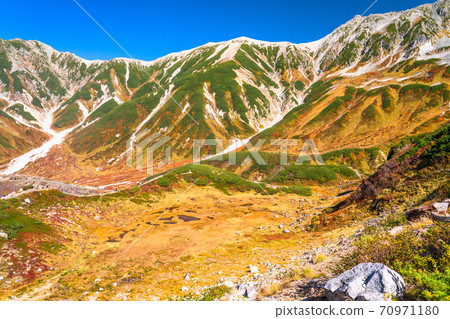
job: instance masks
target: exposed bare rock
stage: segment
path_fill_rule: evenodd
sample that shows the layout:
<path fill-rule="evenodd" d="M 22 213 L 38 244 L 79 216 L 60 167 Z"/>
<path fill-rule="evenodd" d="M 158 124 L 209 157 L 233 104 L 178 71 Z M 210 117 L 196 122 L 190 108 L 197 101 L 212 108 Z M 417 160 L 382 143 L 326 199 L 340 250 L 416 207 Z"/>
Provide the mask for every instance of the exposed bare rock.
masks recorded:
<path fill-rule="evenodd" d="M 434 204 L 428 204 L 417 207 L 405 213 L 406 215 L 406 219 L 409 221 L 411 221 L 419 219 L 425 217 L 430 217 L 430 213 L 434 210 L 433 205 Z"/>
<path fill-rule="evenodd" d="M 406 288 L 403 278 L 396 272 L 383 264 L 377 263 L 361 263 L 337 277 L 330 280 L 325 284 L 324 289 L 329 300 L 336 301 L 354 300 L 365 301 L 381 301 L 390 299 L 393 297 L 400 298 L 404 295 Z"/>

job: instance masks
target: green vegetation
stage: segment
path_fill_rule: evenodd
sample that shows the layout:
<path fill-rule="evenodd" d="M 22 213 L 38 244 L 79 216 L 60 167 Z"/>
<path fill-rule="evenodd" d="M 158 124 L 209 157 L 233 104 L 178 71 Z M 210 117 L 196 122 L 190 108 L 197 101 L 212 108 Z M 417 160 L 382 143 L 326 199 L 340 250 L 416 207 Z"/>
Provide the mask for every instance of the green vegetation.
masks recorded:
<path fill-rule="evenodd" d="M 450 232 L 450 228 L 439 224 L 431 226 L 427 231 L 420 236 L 416 235 L 417 230 L 408 228 L 398 235 L 390 235 L 387 230 L 393 226 L 387 224 L 366 229 L 366 233 L 357 241 L 355 251 L 343 259 L 336 271 L 340 273 L 342 268 L 348 269 L 362 262 L 372 262 L 385 264 L 401 274 L 410 286 L 409 297 L 416 300 L 450 300 Z"/>
<path fill-rule="evenodd" d="M 22 186 L 23 191 L 25 191 L 33 189 L 35 187 L 31 184 L 27 185 L 26 184 L 23 188 Z"/>
<path fill-rule="evenodd" d="M 355 42 L 352 42 L 346 45 L 346 46 L 339 54 L 336 58 L 329 66 L 330 69 L 338 66 L 349 65 L 354 61 L 357 55 L 357 47 Z"/>
<path fill-rule="evenodd" d="M 166 188 L 170 186 L 171 182 L 168 178 L 164 177 L 160 177 L 162 178 L 159 178 L 157 182 L 158 186 Z"/>
<path fill-rule="evenodd" d="M 305 85 L 302 81 L 298 80 L 296 81 L 295 81 L 294 85 L 295 89 L 299 91 L 303 91 L 305 89 Z"/>
<path fill-rule="evenodd" d="M 48 89 L 51 94 L 58 96 L 62 96 L 66 94 L 66 91 L 62 86 L 59 80 L 54 73 L 47 69 L 45 70 L 39 74 L 40 79 L 44 81 L 45 81 L 45 85 Z"/>
<path fill-rule="evenodd" d="M 372 148 L 363 149 L 359 148 L 350 148 L 333 151 L 323 154 L 322 157 L 325 162 L 329 161 L 333 161 L 340 160 L 344 162 L 348 162 L 352 165 L 358 164 L 357 158 L 363 156 L 367 158 L 372 161 L 377 158 L 379 152 L 379 148 L 376 147 Z"/>
<path fill-rule="evenodd" d="M 334 115 L 338 113 L 338 112 L 344 105 L 343 99 L 339 97 L 337 97 L 323 110 L 314 118 L 306 125 L 309 125 L 315 123 L 325 118 L 330 115 Z"/>
<path fill-rule="evenodd" d="M 407 33 L 410 28 L 411 25 L 409 21 L 407 21 L 403 23 L 399 28 L 399 33 L 402 34 L 402 35 Z"/>
<path fill-rule="evenodd" d="M 32 104 L 41 108 L 43 108 L 43 106 L 41 102 L 37 97 L 33 96 L 32 103 Z"/>
<path fill-rule="evenodd" d="M 422 84 L 410 84 L 402 87 L 400 91 L 401 94 L 405 94 L 411 91 L 414 93 L 418 93 L 427 92 L 430 90 L 430 86 Z"/>
<path fill-rule="evenodd" d="M 365 109 L 363 111 L 361 115 L 362 119 L 367 120 L 371 120 L 376 118 L 380 115 L 379 114 L 376 109 L 374 105 L 375 104 L 371 104 Z"/>
<path fill-rule="evenodd" d="M 14 149 L 14 148 L 11 144 L 10 145 L 11 141 L 5 137 L 1 135 L 0 136 L 0 146 L 1 146 L 8 149 Z M 1 112 L 0 114 L 1 116 Z"/>
<path fill-rule="evenodd" d="M 404 69 L 405 73 L 408 73 L 417 68 L 427 65 L 431 64 L 432 65 L 440 59 L 429 59 L 427 60 L 420 60 L 416 61 L 411 64 L 408 63 L 405 67 Z"/>
<path fill-rule="evenodd" d="M 75 125 L 78 121 L 78 119 L 80 114 L 80 110 L 78 105 L 76 104 L 70 104 L 63 110 L 56 115 L 55 120 L 53 124 L 54 127 L 59 128 L 66 128 Z"/>
<path fill-rule="evenodd" d="M 76 130 L 73 138 L 71 144 L 75 152 L 80 153 L 89 153 L 98 147 L 105 146 L 115 143 L 121 143 L 125 144 L 132 132 L 132 128 L 140 119 L 140 117 L 146 117 L 158 103 L 164 91 L 160 88 L 155 95 L 145 95 L 137 99 L 134 99 L 118 105 L 112 108 L 112 101 L 95 115 L 97 116 L 104 112 L 107 112 L 94 123 L 86 127 Z M 118 133 L 122 135 L 119 140 L 116 136 Z M 97 138 L 101 135 L 102 139 Z"/>
<path fill-rule="evenodd" d="M 276 188 L 268 187 L 262 183 L 248 181 L 233 173 L 232 172 L 204 164 L 197 165 L 189 164 L 172 170 L 165 174 L 165 176 L 158 179 L 157 184 L 162 187 L 169 187 L 173 182 L 177 182 L 182 177 L 187 183 L 194 183 L 198 186 L 205 186 L 209 185 L 223 191 L 225 194 L 230 195 L 230 191 L 237 191 L 241 192 L 254 191 L 263 195 L 274 194 L 280 191 L 287 193 L 294 193 L 303 196 L 311 196 L 311 189 L 307 187 L 295 186 L 280 188 Z M 145 179 L 147 181 L 155 177 L 154 175 Z"/>
<path fill-rule="evenodd" d="M 390 24 L 387 28 L 388 33 L 393 34 L 395 35 L 397 32 L 397 28 L 395 24 L 396 23 L 391 23 L 393 24 Z"/>
<path fill-rule="evenodd" d="M 100 106 L 90 115 L 88 120 L 91 121 L 103 116 L 108 113 L 118 105 L 118 103 L 113 99 L 111 99 L 104 103 Z"/>
<path fill-rule="evenodd" d="M 447 124 L 434 132 L 430 134 L 424 134 L 415 136 L 408 140 L 403 140 L 399 146 L 403 145 L 407 143 L 412 143 L 413 145 L 410 149 L 401 156 L 400 155 L 400 160 L 403 160 L 411 156 L 416 154 L 419 150 L 425 148 L 423 152 L 420 156 L 421 158 L 426 160 L 435 159 L 441 157 L 446 156 L 450 154 L 450 124 Z"/>
<path fill-rule="evenodd" d="M 136 99 L 146 94 L 148 94 L 154 91 L 159 87 L 153 82 L 148 82 L 143 85 L 134 93 L 133 98 L 134 99 Z"/>
<path fill-rule="evenodd" d="M 269 102 L 265 96 L 261 92 L 259 89 L 253 86 L 246 83 L 243 84 L 244 90 L 245 92 L 250 105 L 256 107 L 259 111 L 260 116 L 265 116 L 267 112 L 266 110 L 270 108 L 269 106 Z"/>
<path fill-rule="evenodd" d="M 283 191 L 286 193 L 293 193 L 302 196 L 311 196 L 312 194 L 312 192 L 310 188 L 309 187 L 293 185 L 288 187 L 283 187 L 282 190 Z"/>
<path fill-rule="evenodd" d="M 8 240 L 17 236 L 21 233 L 31 232 L 36 233 L 50 233 L 50 227 L 20 212 L 14 208 L 18 199 L 12 199 L 10 200 L 0 200 L 0 229 L 4 231 L 8 236 Z"/>
<path fill-rule="evenodd" d="M 335 78 L 330 80 L 326 82 L 324 82 L 321 80 L 315 82 L 311 85 L 307 91 L 308 95 L 307 95 L 304 100 L 306 104 L 307 103 L 315 101 L 322 97 L 332 86 L 333 85 L 333 81 L 337 80 L 339 78 Z"/>
<path fill-rule="evenodd" d="M 130 65 L 129 68 L 129 76 L 127 84 L 129 88 L 136 88 L 146 81 L 150 77 L 150 73 L 144 70 L 141 70 L 134 66 Z"/>
<path fill-rule="evenodd" d="M 290 184 L 296 184 L 300 182 L 316 182 L 322 184 L 338 179 L 338 175 L 344 178 L 350 179 L 357 178 L 356 173 L 345 165 L 294 165 L 285 166 L 285 167 L 273 175 L 265 179 L 265 182 L 269 183 Z"/>
<path fill-rule="evenodd" d="M 65 245 L 56 241 L 44 241 L 40 243 L 40 249 L 51 254 L 55 254 L 54 255 L 58 254 L 65 249 L 66 249 Z"/>
<path fill-rule="evenodd" d="M 6 52 L 1 52 L 0 55 L 0 69 L 4 69 L 11 70 L 12 64 L 9 60 L 6 54 Z"/>
<path fill-rule="evenodd" d="M 218 285 L 220 286 L 215 286 L 207 289 L 203 294 L 199 301 L 214 301 L 214 300 L 222 298 L 224 296 L 232 290 L 231 288 L 224 285 Z"/>
<path fill-rule="evenodd" d="M 5 72 L 4 70 L 0 69 L 0 79 L 1 83 L 5 84 L 8 88 L 10 84 L 10 80 L 9 78 Z"/>
<path fill-rule="evenodd" d="M 95 98 L 100 98 L 103 96 L 103 92 L 99 83 L 94 83 L 92 82 L 86 85 L 74 94 L 71 98 L 66 101 L 63 105 L 67 105 L 75 103 L 78 99 L 81 99 L 87 101 L 91 100 L 93 98 L 91 92 L 91 91 L 96 92 L 95 96 L 97 97 Z"/>
<path fill-rule="evenodd" d="M 12 39 L 14 40 L 10 40 L 6 41 L 11 45 L 17 50 L 23 49 L 28 51 L 29 49 L 23 40 L 17 39 Z"/>
<path fill-rule="evenodd" d="M 21 92 L 21 94 L 24 90 L 25 89 L 18 75 L 21 74 L 17 71 L 15 71 L 10 74 L 13 80 L 13 90 L 17 92 Z"/>
<path fill-rule="evenodd" d="M 36 120 L 29 112 L 25 111 L 23 104 L 17 103 L 7 108 L 13 111 L 17 114 L 21 116 L 26 120 L 31 121 L 36 121 Z"/>

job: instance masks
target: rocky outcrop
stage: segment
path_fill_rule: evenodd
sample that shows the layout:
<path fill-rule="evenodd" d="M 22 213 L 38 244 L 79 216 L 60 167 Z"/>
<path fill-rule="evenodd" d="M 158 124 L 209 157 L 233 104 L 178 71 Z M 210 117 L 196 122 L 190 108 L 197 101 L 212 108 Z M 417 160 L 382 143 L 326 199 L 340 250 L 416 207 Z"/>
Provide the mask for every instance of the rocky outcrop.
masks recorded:
<path fill-rule="evenodd" d="M 450 204 L 450 199 L 447 199 L 442 202 L 430 203 L 415 208 L 405 213 L 407 221 L 413 221 L 422 218 L 430 218 L 436 221 L 445 222 L 450 223 L 450 216 L 447 212 Z"/>
<path fill-rule="evenodd" d="M 72 184 L 63 182 L 55 181 L 39 177 L 22 175 L 10 175 L 2 174 L 0 177 L 0 198 L 10 198 L 18 195 L 24 192 L 29 191 L 52 190 L 58 190 L 64 193 L 77 196 L 85 196 L 98 195 L 104 193 L 100 189 L 93 187 Z"/>
<path fill-rule="evenodd" d="M 450 223 L 450 214 L 448 214 L 448 211 L 450 203 L 450 199 L 446 199 L 445 201 L 439 203 L 435 203 L 432 208 L 436 209 L 430 213 L 432 220 L 435 221 L 441 222 Z"/>
<path fill-rule="evenodd" d="M 401 153 L 390 159 L 373 174 L 361 182 L 357 189 L 353 192 L 343 201 L 334 207 L 334 211 L 347 206 L 353 203 L 368 199 L 375 199 L 382 191 L 384 189 L 393 187 L 400 174 L 408 170 L 417 163 L 418 159 L 417 155 L 412 156 L 403 161 L 398 161 L 398 156 L 405 152 L 409 148 L 403 148 Z"/>
<path fill-rule="evenodd" d="M 404 295 L 406 287 L 404 280 L 397 272 L 382 264 L 378 263 L 362 263 L 336 277 L 330 280 L 325 284 L 324 289 L 329 300 L 336 301 L 354 300 L 367 301 L 377 301 L 388 300 L 393 297 L 400 298 Z"/>
<path fill-rule="evenodd" d="M 406 212 L 405 214 L 408 221 L 412 221 L 417 220 L 424 217 L 430 217 L 430 214 L 433 209 L 433 205 L 431 204 L 427 204 L 419 207 L 414 208 L 411 210 Z"/>

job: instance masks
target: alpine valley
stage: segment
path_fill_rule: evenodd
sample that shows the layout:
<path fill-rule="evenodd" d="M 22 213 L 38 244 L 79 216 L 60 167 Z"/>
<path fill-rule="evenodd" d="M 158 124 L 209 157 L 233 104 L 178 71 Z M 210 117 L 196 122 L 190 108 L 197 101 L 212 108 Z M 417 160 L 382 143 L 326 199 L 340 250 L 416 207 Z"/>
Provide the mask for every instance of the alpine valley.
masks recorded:
<path fill-rule="evenodd" d="M 442 0 L 401 12 L 357 16 L 320 40 L 310 43 L 266 42 L 243 37 L 220 43 L 210 43 L 149 62 L 125 58 L 89 62 L 70 53 L 59 52 L 39 41 L 0 40 L 0 197 L 0 298 L 31 300 L 255 300 L 324 299 L 323 282 L 361 262 L 381 262 L 396 270 L 407 280 L 406 300 L 449 300 L 450 290 L 448 268 L 450 261 L 450 230 L 426 218 L 407 221 L 405 213 L 418 206 L 450 199 L 449 167 L 450 143 L 450 0 Z M 149 177 L 146 170 L 127 166 L 127 154 L 144 138 L 156 133 L 170 138 L 172 160 Z M 201 165 L 192 165 L 193 139 L 220 139 L 227 142 L 223 157 L 212 157 L 215 147 L 203 147 Z M 313 140 L 327 165 L 293 165 L 306 140 Z M 267 166 L 248 159 L 247 140 L 255 146 L 261 139 L 268 140 L 259 151 Z M 280 147 L 269 143 L 274 139 L 298 140 L 285 154 L 290 164 L 281 166 Z M 162 147 L 154 155 L 159 162 L 166 155 Z M 230 165 L 228 158 L 235 152 L 238 165 Z M 427 283 L 441 279 L 442 285 L 427 287 Z M 413 261 L 423 255 L 434 260 Z"/>

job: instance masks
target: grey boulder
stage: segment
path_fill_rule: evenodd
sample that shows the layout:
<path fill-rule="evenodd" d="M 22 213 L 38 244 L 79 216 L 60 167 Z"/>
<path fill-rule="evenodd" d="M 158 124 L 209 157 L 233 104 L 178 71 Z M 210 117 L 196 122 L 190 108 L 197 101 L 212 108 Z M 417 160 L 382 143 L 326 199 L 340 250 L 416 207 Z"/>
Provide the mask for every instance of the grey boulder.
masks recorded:
<path fill-rule="evenodd" d="M 404 295 L 406 287 L 404 280 L 398 273 L 386 266 L 380 263 L 362 263 L 336 277 L 330 280 L 325 284 L 324 289 L 329 300 L 336 301 L 352 300 L 369 301 L 379 301 L 388 300 L 393 297 L 400 298 Z"/>

